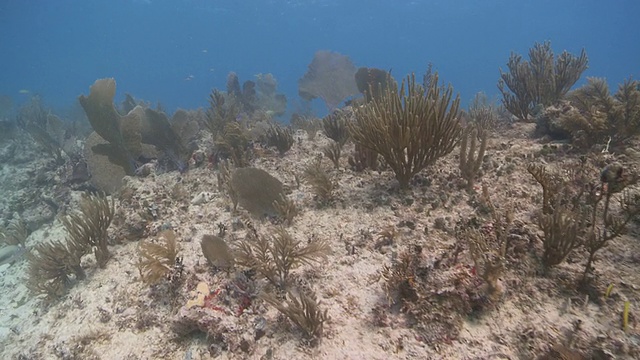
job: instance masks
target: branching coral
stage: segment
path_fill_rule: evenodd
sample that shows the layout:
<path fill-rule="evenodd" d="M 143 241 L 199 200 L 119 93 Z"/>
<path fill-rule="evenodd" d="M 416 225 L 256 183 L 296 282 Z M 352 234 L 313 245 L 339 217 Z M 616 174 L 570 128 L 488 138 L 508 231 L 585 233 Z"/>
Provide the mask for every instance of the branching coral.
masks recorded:
<path fill-rule="evenodd" d="M 521 55 L 512 53 L 507 64 L 508 72 L 501 71 L 501 76 L 498 83 L 498 87 L 503 97 L 503 104 L 509 112 L 521 120 L 528 121 L 534 109 L 538 105 L 549 106 L 563 98 L 587 68 L 588 59 L 584 49 L 577 57 L 565 51 L 556 58 L 551 48 L 551 44 L 547 41 L 541 44 L 537 42 L 529 51 L 529 61 L 523 60 Z"/>
<path fill-rule="evenodd" d="M 217 139 L 218 135 L 221 135 L 227 124 L 235 121 L 239 111 L 236 104 L 233 100 L 228 100 L 223 93 L 217 90 L 213 90 L 209 97 L 209 108 L 206 113 L 206 119 L 204 125 L 212 135 L 213 139 Z"/>
<path fill-rule="evenodd" d="M 467 181 L 467 191 L 472 191 L 474 187 L 476 177 L 479 171 L 483 161 L 487 143 L 487 131 L 483 129 L 478 125 L 474 124 L 471 124 L 466 126 L 462 133 L 460 147 L 459 167 L 463 179 Z M 476 146 L 478 140 L 480 146 Z"/>
<path fill-rule="evenodd" d="M 76 249 L 83 254 L 93 251 L 95 255 L 98 266 L 104 268 L 110 256 L 108 245 L 108 237 L 107 230 L 110 225 L 114 215 L 114 202 L 103 196 L 89 195 L 80 201 L 80 212 L 69 215 L 61 220 L 69 236 L 69 246 Z"/>
<path fill-rule="evenodd" d="M 65 162 L 63 145 L 65 134 L 65 127 L 62 121 L 56 116 L 52 114 L 43 107 L 40 97 L 35 96 L 29 102 L 20 108 L 16 121 L 19 126 L 27 132 L 36 143 L 55 159 L 56 164 L 60 165 Z"/>
<path fill-rule="evenodd" d="M 275 124 L 270 126 L 266 133 L 267 146 L 272 146 L 276 148 L 281 156 L 285 154 L 294 144 L 294 140 L 292 132 L 290 128 L 280 126 L 280 125 Z"/>
<path fill-rule="evenodd" d="M 379 98 L 375 98 L 365 106 L 355 109 L 355 121 L 347 123 L 354 142 L 366 148 L 374 151 L 382 156 L 394 172 L 402 188 L 407 188 L 412 177 L 425 168 L 434 163 L 439 158 L 451 152 L 457 144 L 461 130 L 458 119 L 459 96 L 452 101 L 453 89 L 438 86 L 438 77 L 436 73 L 429 88 L 425 90 L 415 82 L 415 76 L 410 76 L 402 84 L 400 91 L 390 88 L 386 89 Z"/>
<path fill-rule="evenodd" d="M 315 294 L 298 291 L 297 292 L 289 291 L 284 302 L 279 299 L 275 296 L 271 294 L 263 294 L 261 298 L 277 309 L 302 330 L 310 344 L 314 346 L 318 344 L 322 337 L 324 324 L 328 318 L 327 310 L 322 311 L 319 307 L 320 303 L 317 300 Z"/>
<path fill-rule="evenodd" d="M 559 108 L 548 108 L 543 119 L 546 123 L 542 122 L 537 125 L 556 137 L 569 137 L 574 145 L 581 148 L 587 148 L 597 144 L 605 144 L 609 147 L 616 148 L 622 145 L 629 139 L 639 133 L 640 119 L 640 82 L 633 80 L 627 80 L 620 84 L 615 94 L 611 94 L 605 79 L 597 78 L 589 78 L 587 84 L 571 92 L 566 96 L 569 103 Z"/>
<path fill-rule="evenodd" d="M 33 293 L 45 295 L 51 299 L 59 297 L 63 295 L 72 282 L 73 276 L 77 279 L 85 279 L 85 273 L 80 264 L 82 253 L 76 249 L 58 241 L 38 243 L 34 248 L 32 252 L 27 254 L 29 265 L 27 276 L 27 286 Z"/>
<path fill-rule="evenodd" d="M 305 167 L 303 176 L 305 180 L 312 188 L 313 192 L 321 202 L 327 202 L 333 199 L 334 193 L 337 186 L 332 180 L 330 176 L 322 166 L 319 161 L 314 161 Z"/>
<path fill-rule="evenodd" d="M 158 235 L 156 242 L 146 241 L 141 241 L 138 246 L 138 251 L 139 259 L 137 265 L 142 281 L 148 284 L 154 284 L 165 278 L 173 269 L 176 264 L 177 255 L 179 250 L 177 245 L 175 233 L 171 230 L 165 230 Z"/>
<path fill-rule="evenodd" d="M 581 234 L 584 224 L 580 223 L 580 217 L 573 213 L 557 207 L 552 214 L 541 214 L 538 223 L 540 227 L 544 232 L 543 243 L 544 250 L 542 260 L 543 265 L 547 268 L 560 264 L 572 251 L 582 245 L 582 241 Z"/>
<path fill-rule="evenodd" d="M 24 246 L 27 238 L 29 234 L 29 232 L 24 222 L 20 220 L 11 221 L 6 229 L 0 229 L 0 244 L 14 245 L 18 246 Z"/>
<path fill-rule="evenodd" d="M 340 110 L 336 110 L 322 119 L 322 127 L 324 132 L 327 137 L 333 140 L 338 143 L 342 147 L 346 143 L 349 138 L 349 134 L 347 126 L 347 113 Z"/>
<path fill-rule="evenodd" d="M 239 245 L 235 253 L 236 261 L 239 265 L 254 269 L 262 276 L 274 285 L 280 288 L 286 288 L 289 274 L 291 270 L 303 264 L 311 264 L 327 256 L 330 251 L 330 247 L 327 241 L 316 240 L 303 245 L 301 241 L 295 239 L 282 227 L 276 227 L 270 236 L 260 236 L 255 229 L 251 228 L 246 237 Z"/>

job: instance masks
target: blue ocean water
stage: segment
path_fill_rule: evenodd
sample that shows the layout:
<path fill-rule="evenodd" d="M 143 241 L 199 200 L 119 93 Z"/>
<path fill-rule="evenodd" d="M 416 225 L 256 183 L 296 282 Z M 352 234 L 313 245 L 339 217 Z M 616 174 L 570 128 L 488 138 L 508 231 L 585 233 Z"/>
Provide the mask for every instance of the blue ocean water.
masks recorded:
<path fill-rule="evenodd" d="M 331 50 L 350 56 L 355 65 L 390 69 L 397 79 L 411 72 L 422 74 L 430 62 L 439 72 L 443 81 L 451 83 L 466 103 L 480 90 L 495 96 L 500 67 L 504 68 L 511 50 L 524 55 L 535 42 L 550 40 L 555 51 L 567 50 L 576 54 L 584 47 L 590 57 L 586 76 L 606 77 L 612 86 L 631 76 L 640 77 L 640 44 L 637 40 L 640 2 L 636 0 L 548 0 L 526 1 L 500 0 L 392 0 L 108 0 L 5 0 L 0 3 L 0 94 L 9 95 L 17 105 L 37 93 L 52 108 L 64 109 L 73 105 L 78 95 L 86 93 L 96 78 L 115 77 L 118 85 L 117 101 L 121 100 L 125 92 L 154 103 L 160 102 L 169 110 L 206 106 L 211 88 L 224 89 L 228 72 L 235 71 L 242 81 L 252 80 L 257 73 L 272 73 L 278 80 L 279 90 L 288 96 L 290 113 L 298 103 L 297 84 L 317 50 Z M 314 104 L 318 112 L 327 111 L 322 104 Z"/>

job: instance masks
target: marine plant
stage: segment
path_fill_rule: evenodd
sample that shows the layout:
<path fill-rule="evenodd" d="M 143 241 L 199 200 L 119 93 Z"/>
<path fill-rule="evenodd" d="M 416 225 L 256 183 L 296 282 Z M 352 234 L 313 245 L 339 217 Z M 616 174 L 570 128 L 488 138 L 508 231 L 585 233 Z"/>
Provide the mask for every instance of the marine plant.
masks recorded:
<path fill-rule="evenodd" d="M 561 100 L 579 79 L 583 72 L 587 69 L 588 59 L 584 48 L 578 57 L 565 51 L 556 57 L 553 52 L 550 41 L 542 43 L 536 43 L 529 51 L 529 61 L 523 60 L 521 55 L 512 52 L 507 64 L 508 71 L 504 72 L 500 69 L 500 78 L 497 86 L 502 95 L 505 108 L 517 118 L 523 121 L 530 121 L 536 105 L 549 106 Z"/>
<path fill-rule="evenodd" d="M 108 246 L 109 241 L 107 231 L 114 217 L 114 201 L 109 199 L 103 195 L 86 195 L 80 202 L 80 211 L 66 216 L 62 218 L 62 222 L 69 236 L 68 238 L 69 246 L 76 249 L 83 254 L 90 252 L 94 252 L 98 266 L 104 268 L 111 255 Z"/>
<path fill-rule="evenodd" d="M 235 253 L 236 264 L 253 269 L 275 286 L 282 289 L 286 288 L 288 284 L 288 276 L 293 269 L 303 264 L 311 264 L 323 259 L 330 253 L 331 249 L 327 241 L 319 240 L 313 240 L 303 245 L 301 241 L 296 239 L 286 231 L 284 227 L 275 227 L 268 236 L 262 236 L 251 226 L 244 240 L 239 243 Z"/>
<path fill-rule="evenodd" d="M 361 107 L 354 109 L 355 120 L 348 123 L 349 131 L 354 142 L 379 154 L 393 170 L 401 188 L 408 188 L 411 177 L 432 164 L 439 158 L 453 151 L 459 140 L 461 129 L 458 119 L 459 96 L 452 100 L 453 90 L 450 86 L 446 88 L 438 85 L 438 76 L 436 72 L 427 90 L 415 82 L 415 75 L 408 76 L 399 90 L 390 87 L 381 92 L 381 96 Z"/>
<path fill-rule="evenodd" d="M 143 240 L 138 244 L 138 260 L 136 264 L 142 281 L 147 284 L 155 284 L 164 279 L 172 272 L 177 262 L 179 249 L 177 245 L 175 232 L 172 230 L 165 230 L 159 233 L 155 241 Z"/>
<path fill-rule="evenodd" d="M 327 310 L 322 311 L 315 295 L 311 292 L 302 290 L 294 291 L 287 291 L 284 301 L 269 293 L 264 293 L 260 296 L 264 301 L 273 306 L 303 331 L 306 338 L 310 345 L 315 346 L 319 344 L 323 334 L 324 323 L 328 320 Z"/>

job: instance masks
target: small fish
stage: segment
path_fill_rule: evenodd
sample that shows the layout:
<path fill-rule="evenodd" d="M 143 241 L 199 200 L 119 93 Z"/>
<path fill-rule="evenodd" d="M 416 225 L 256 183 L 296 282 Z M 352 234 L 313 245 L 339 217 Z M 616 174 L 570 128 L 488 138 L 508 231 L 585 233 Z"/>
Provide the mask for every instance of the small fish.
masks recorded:
<path fill-rule="evenodd" d="M 22 89 L 17 92 L 20 94 L 29 94 L 30 92 L 30 91 L 26 89 Z"/>
<path fill-rule="evenodd" d="M 190 81 L 194 79 L 195 77 L 196 76 L 189 74 L 191 75 L 189 75 L 183 80 L 186 81 Z"/>
<path fill-rule="evenodd" d="M 202 53 L 206 53 L 209 51 L 207 49 L 203 49 L 202 52 Z"/>

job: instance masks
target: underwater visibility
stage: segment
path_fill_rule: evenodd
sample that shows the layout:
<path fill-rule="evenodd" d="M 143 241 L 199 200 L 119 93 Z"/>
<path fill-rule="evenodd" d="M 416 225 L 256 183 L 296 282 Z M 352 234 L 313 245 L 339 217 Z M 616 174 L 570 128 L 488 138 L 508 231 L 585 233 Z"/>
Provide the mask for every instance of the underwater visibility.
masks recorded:
<path fill-rule="evenodd" d="M 640 44 L 637 39 L 640 2 L 631 0 L 449 1 L 425 0 L 118 0 L 0 2 L 0 360 L 282 359 L 640 359 Z"/>

